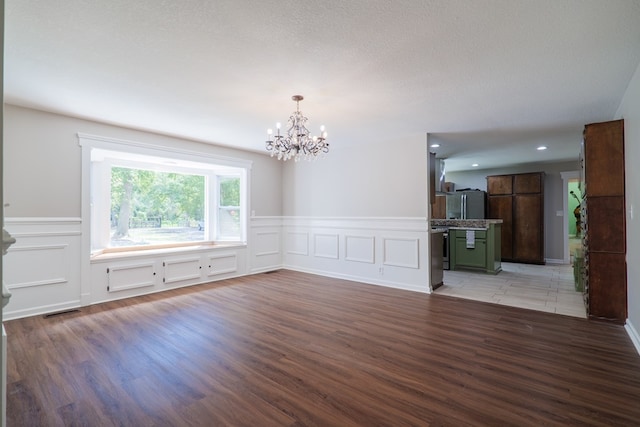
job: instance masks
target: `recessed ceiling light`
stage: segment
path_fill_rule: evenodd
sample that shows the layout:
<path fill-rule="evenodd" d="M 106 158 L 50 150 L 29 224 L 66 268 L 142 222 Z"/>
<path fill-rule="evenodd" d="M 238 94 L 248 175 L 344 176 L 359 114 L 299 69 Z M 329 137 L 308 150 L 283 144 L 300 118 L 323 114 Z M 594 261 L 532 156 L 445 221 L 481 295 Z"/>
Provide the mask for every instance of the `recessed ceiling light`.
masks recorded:
<path fill-rule="evenodd" d="M 474 167 L 478 167 L 479 165 L 480 164 L 475 163 L 470 166 Z"/>
<path fill-rule="evenodd" d="M 538 151 L 542 151 L 547 149 L 547 147 L 545 146 L 538 146 L 537 149 Z"/>
<path fill-rule="evenodd" d="M 432 148 L 436 148 L 440 147 L 440 144 L 436 143 L 434 143 L 429 146 Z"/>

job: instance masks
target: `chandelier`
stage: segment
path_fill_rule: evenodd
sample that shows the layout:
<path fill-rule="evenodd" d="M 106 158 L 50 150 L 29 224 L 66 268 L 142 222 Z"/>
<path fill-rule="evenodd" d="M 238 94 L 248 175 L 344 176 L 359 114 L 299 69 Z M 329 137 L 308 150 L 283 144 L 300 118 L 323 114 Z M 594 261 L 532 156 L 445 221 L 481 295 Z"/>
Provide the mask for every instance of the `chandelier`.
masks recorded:
<path fill-rule="evenodd" d="M 285 134 L 281 134 L 281 124 L 276 122 L 276 135 L 273 135 L 272 129 L 267 129 L 268 138 L 266 142 L 266 150 L 270 152 L 272 157 L 277 156 L 278 160 L 287 160 L 293 158 L 296 162 L 302 158 L 309 160 L 316 159 L 318 155 L 328 153 L 329 149 L 329 145 L 326 141 L 327 135 L 324 126 L 320 127 L 321 136 L 310 136 L 309 131 L 305 125 L 308 119 L 299 111 L 299 102 L 304 99 L 302 95 L 293 95 L 292 100 L 296 101 L 296 111 L 292 113 L 288 121 L 288 128 Z"/>

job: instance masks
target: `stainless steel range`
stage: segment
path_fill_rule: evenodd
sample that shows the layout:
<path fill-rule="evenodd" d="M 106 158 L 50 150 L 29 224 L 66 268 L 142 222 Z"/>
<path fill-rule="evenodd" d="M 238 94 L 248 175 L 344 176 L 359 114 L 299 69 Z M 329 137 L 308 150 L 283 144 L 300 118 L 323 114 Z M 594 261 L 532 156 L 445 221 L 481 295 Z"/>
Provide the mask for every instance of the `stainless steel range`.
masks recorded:
<path fill-rule="evenodd" d="M 448 230 L 443 233 L 443 270 L 448 270 L 450 269 L 449 258 L 450 249 L 449 242 Z"/>

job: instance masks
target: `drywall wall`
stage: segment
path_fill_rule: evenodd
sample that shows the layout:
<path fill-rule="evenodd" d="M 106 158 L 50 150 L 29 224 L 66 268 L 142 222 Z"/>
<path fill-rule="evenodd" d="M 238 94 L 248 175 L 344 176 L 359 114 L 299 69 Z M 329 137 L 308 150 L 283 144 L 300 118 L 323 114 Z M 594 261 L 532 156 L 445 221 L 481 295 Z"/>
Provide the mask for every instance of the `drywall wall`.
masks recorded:
<path fill-rule="evenodd" d="M 339 140 L 332 142 L 331 151 L 325 158 L 310 162 L 302 161 L 297 163 L 289 161 L 284 165 L 283 176 L 283 211 L 285 216 L 346 217 L 418 217 L 427 219 L 427 161 L 426 132 L 404 140 L 388 141 L 373 141 L 366 144 L 348 148 L 340 146 Z"/>
<path fill-rule="evenodd" d="M 640 173 L 637 162 L 640 157 L 640 65 L 634 75 L 626 91 L 616 116 L 625 120 L 625 159 L 626 205 L 627 213 L 626 218 L 627 264 L 628 326 L 634 329 L 636 346 L 640 352 L 640 297 L 640 266 L 638 262 L 640 258 L 640 188 L 638 184 L 640 180 Z"/>
<path fill-rule="evenodd" d="M 563 229 L 567 216 L 563 209 L 563 183 L 560 173 L 579 170 L 578 158 L 580 141 L 576 141 L 576 162 L 536 163 L 496 169 L 489 169 L 451 172 L 446 175 L 447 181 L 454 182 L 456 189 L 468 188 L 486 190 L 486 176 L 493 175 L 535 172 L 545 172 L 544 195 L 545 258 L 549 260 L 561 260 L 565 259 L 564 252 Z M 562 216 L 557 215 L 562 212 Z"/>
<path fill-rule="evenodd" d="M 77 136 L 77 132 L 202 152 L 245 160 L 252 161 L 250 209 L 258 216 L 278 216 L 282 214 L 282 173 L 280 163 L 266 155 L 146 132 L 10 105 L 5 105 L 4 152 L 4 201 L 10 205 L 5 208 L 5 217 L 81 217 L 81 152 Z"/>

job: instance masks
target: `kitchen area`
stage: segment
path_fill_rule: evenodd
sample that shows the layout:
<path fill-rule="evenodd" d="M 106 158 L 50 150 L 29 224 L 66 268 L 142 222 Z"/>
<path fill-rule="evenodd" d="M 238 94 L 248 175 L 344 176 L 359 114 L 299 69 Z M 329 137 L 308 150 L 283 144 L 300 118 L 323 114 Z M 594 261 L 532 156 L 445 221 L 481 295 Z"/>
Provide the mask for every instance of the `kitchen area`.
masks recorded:
<path fill-rule="evenodd" d="M 456 184 L 445 180 L 444 163 L 430 157 L 431 193 L 431 288 L 434 294 L 530 309 L 584 318 L 585 312 L 582 294 L 574 290 L 574 280 L 571 265 L 545 263 L 544 252 L 544 172 L 491 175 L 492 171 L 481 178 L 487 185 L 481 189 L 475 188 L 483 185 L 478 178 L 475 185 L 469 184 L 456 188 Z"/>
<path fill-rule="evenodd" d="M 437 289 L 444 284 L 443 270 L 466 270 L 495 275 L 502 271 L 501 235 L 502 219 L 487 218 L 487 194 L 484 190 L 465 188 L 456 191 L 455 184 L 445 182 L 444 160 L 438 159 L 432 154 L 430 158 L 429 167 L 431 178 L 431 200 L 432 217 L 431 221 L 432 289 Z"/>

